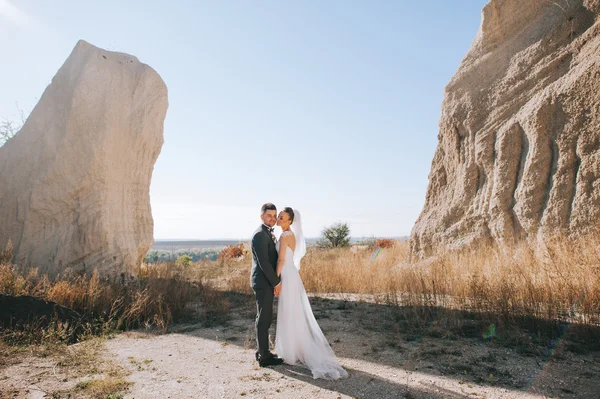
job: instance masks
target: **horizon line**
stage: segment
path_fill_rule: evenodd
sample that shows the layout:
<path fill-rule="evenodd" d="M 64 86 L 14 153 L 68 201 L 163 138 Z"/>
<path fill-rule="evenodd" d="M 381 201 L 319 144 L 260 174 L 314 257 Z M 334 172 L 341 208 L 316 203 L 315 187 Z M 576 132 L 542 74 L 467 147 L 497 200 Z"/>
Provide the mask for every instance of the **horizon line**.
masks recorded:
<path fill-rule="evenodd" d="M 155 238 L 154 241 L 216 241 L 248 241 L 252 238 L 248 237 L 249 238 L 213 238 L 209 239 L 191 238 Z M 354 239 L 375 238 L 392 239 L 401 239 L 410 238 L 410 235 L 405 235 L 403 236 L 353 236 L 349 238 Z M 306 237 L 307 240 L 320 239 L 323 237 Z"/>

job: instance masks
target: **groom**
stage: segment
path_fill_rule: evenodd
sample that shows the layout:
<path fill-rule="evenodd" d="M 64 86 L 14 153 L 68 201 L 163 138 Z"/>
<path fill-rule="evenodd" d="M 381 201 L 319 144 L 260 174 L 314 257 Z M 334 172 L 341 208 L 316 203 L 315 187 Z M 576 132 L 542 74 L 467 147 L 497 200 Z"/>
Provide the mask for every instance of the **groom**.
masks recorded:
<path fill-rule="evenodd" d="M 269 351 L 268 331 L 272 322 L 274 296 L 279 294 L 281 287 L 281 282 L 276 273 L 276 269 L 278 257 L 275 245 L 276 238 L 273 234 L 273 227 L 276 223 L 277 217 L 277 209 L 273 203 L 265 203 L 261 209 L 261 218 L 263 223 L 253 236 L 251 245 L 252 249 L 252 256 L 251 285 L 254 291 L 257 305 L 256 328 L 257 351 L 256 358 L 261 367 L 283 364 L 283 360 Z"/>

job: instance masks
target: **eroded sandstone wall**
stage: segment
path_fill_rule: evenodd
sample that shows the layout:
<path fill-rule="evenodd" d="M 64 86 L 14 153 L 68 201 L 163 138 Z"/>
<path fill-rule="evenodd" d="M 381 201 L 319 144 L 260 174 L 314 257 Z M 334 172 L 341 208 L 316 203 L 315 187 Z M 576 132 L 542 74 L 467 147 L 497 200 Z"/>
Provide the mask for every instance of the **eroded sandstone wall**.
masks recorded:
<path fill-rule="evenodd" d="M 410 244 L 412 255 L 426 256 L 438 249 L 456 249 L 483 242 L 511 243 L 518 239 L 561 234 L 582 234 L 600 226 L 600 25 L 597 21 L 600 8 L 599 0 L 563 0 L 551 1 L 491 0 L 483 9 L 480 30 L 455 75 L 445 89 L 437 148 L 432 163 L 424 208 L 412 230 Z"/>

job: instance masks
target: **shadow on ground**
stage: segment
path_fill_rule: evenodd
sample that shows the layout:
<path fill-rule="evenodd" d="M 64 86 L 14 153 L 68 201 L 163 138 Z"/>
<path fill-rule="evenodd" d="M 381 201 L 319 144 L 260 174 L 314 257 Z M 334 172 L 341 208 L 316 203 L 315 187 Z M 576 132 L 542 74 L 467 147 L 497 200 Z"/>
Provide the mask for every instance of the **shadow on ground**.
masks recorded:
<path fill-rule="evenodd" d="M 365 399 L 376 398 L 398 397 L 407 398 L 424 398 L 455 399 L 468 398 L 471 396 L 464 394 L 459 394 L 432 384 L 429 386 L 422 386 L 418 388 L 411 387 L 407 384 L 396 383 L 356 369 L 345 367 L 354 383 L 350 384 L 344 380 L 330 381 L 319 379 L 314 379 L 309 371 L 302 366 L 296 366 L 284 365 L 272 369 L 275 371 L 290 378 L 294 378 L 317 387 L 345 394 L 353 398 L 361 398 Z"/>
<path fill-rule="evenodd" d="M 315 316 L 338 357 L 359 360 L 458 381 L 462 384 L 474 383 L 484 386 L 496 387 L 551 396 L 586 398 L 596 394 L 600 370 L 600 328 L 594 327 L 550 322 L 541 319 L 527 318 L 501 320 L 488 315 L 430 307 L 402 307 L 371 303 L 358 300 L 331 299 L 314 297 L 311 302 Z M 255 304 L 253 295 L 225 292 L 224 297 L 229 303 L 230 311 L 219 319 L 207 320 L 213 325 L 201 327 L 197 324 L 174 326 L 171 331 L 225 342 L 250 349 L 254 348 L 254 330 Z M 449 398 L 468 397 L 433 386 L 420 392 L 409 392 L 414 389 L 359 370 L 349 370 L 354 377 L 364 381 L 359 391 L 342 382 L 315 380 L 300 366 L 287 366 L 276 371 L 321 387 L 338 391 L 354 397 L 386 397 L 387 392 L 399 392 L 407 396 Z"/>

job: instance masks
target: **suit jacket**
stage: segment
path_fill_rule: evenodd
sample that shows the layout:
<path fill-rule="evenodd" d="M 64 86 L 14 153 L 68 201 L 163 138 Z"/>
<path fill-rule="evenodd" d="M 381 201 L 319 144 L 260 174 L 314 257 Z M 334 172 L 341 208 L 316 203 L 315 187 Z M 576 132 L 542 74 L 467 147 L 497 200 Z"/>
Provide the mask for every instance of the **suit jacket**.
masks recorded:
<path fill-rule="evenodd" d="M 253 289 L 271 289 L 280 283 L 280 279 L 276 273 L 278 256 L 275 244 L 270 233 L 265 225 L 261 225 L 261 227 L 254 235 L 251 242 L 252 256 L 251 285 Z"/>

